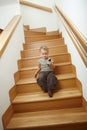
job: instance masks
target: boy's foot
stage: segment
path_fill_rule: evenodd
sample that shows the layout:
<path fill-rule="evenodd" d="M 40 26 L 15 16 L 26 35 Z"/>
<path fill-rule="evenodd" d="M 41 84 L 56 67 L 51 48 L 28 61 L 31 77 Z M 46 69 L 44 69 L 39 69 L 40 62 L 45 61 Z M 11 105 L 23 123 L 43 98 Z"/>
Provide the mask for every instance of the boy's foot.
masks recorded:
<path fill-rule="evenodd" d="M 48 90 L 48 93 L 49 97 L 53 97 L 53 91 L 52 90 Z"/>

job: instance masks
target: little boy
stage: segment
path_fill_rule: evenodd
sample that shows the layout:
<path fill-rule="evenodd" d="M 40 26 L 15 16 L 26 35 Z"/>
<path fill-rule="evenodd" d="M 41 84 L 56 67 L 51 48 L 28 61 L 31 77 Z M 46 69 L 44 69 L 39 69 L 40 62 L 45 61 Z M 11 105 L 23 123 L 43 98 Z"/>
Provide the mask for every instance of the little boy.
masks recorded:
<path fill-rule="evenodd" d="M 49 50 L 48 47 L 44 46 L 42 46 L 40 47 L 41 57 L 43 58 L 39 59 L 38 64 L 39 62 L 38 67 L 38 68 L 36 72 L 35 73 L 35 77 L 37 80 L 37 82 L 42 89 L 46 92 L 48 92 L 48 94 L 51 98 L 53 95 L 53 91 L 56 87 L 57 83 L 57 79 L 54 74 L 55 65 L 54 64 L 52 60 L 50 60 L 52 59 L 48 57 Z"/>

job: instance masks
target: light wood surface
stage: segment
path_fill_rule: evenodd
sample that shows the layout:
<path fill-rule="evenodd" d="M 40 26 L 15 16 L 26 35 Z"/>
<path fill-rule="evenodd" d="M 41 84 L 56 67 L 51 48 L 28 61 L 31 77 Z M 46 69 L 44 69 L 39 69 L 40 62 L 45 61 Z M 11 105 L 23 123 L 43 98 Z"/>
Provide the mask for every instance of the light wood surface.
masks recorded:
<path fill-rule="evenodd" d="M 48 45 L 49 51 L 49 55 L 54 54 L 52 55 L 56 54 L 65 53 L 67 52 L 67 46 L 65 45 L 60 45 L 62 46 L 57 46 L 49 47 Z M 40 49 L 31 49 L 33 50 L 29 49 L 27 50 L 21 51 L 21 56 L 22 58 L 27 57 L 33 56 L 40 55 Z"/>
<path fill-rule="evenodd" d="M 29 83 L 27 84 L 32 83 L 36 83 L 36 79 L 34 77 L 32 78 L 24 78 L 19 80 L 16 84 L 26 84 Z M 61 80 L 71 78 L 75 78 L 77 76 L 75 74 L 71 73 L 69 74 L 65 74 L 57 75 L 55 76 L 59 79 L 57 80 Z"/>
<path fill-rule="evenodd" d="M 25 27 L 24 32 L 25 37 L 26 36 L 39 35 L 46 35 L 46 27 L 44 27 L 36 28 L 32 29 Z"/>
<path fill-rule="evenodd" d="M 2 56 L 3 52 L 4 52 L 6 47 L 9 42 L 8 42 L 10 39 L 13 33 L 16 28 L 16 27 L 18 24 L 21 18 L 21 16 L 20 15 L 16 15 L 16 17 L 15 15 L 9 23 L 1 34 L 0 37 L 0 58 Z"/>
<path fill-rule="evenodd" d="M 48 37 L 49 37 L 53 38 L 49 40 L 48 41 L 44 33 L 43 37 L 46 38 L 45 40 L 41 41 L 30 42 L 28 43 L 23 44 L 24 49 L 25 50 L 21 51 L 21 56 L 22 56 L 20 60 L 18 60 L 18 71 L 14 73 L 15 84 L 10 90 L 9 92 L 11 104 L 11 106 L 4 115 L 3 118 L 3 122 L 5 130 L 45 130 L 76 130 L 86 130 L 87 128 L 87 108 L 85 104 L 87 103 L 83 102 L 82 87 L 80 81 L 77 79 L 75 66 L 73 65 L 72 65 L 70 52 L 69 54 L 67 48 L 67 47 L 64 41 L 64 38 L 59 38 L 55 39 L 50 36 L 53 36 L 50 33 Z M 38 85 L 36 80 L 34 76 L 34 74 L 37 68 L 37 62 L 40 57 L 39 54 L 39 46 L 41 46 L 42 45 L 49 45 L 49 49 L 50 53 L 49 55 L 54 61 L 56 67 L 55 68 L 55 76 L 57 77 L 58 81 L 57 87 L 53 94 L 53 97 L 49 97 L 47 92 L 43 92 L 39 85 Z M 33 38 L 36 36 L 37 38 L 37 34 L 34 33 L 33 36 L 29 36 Z M 42 34 L 38 35 L 41 36 Z"/>
<path fill-rule="evenodd" d="M 3 125 L 3 126 L 5 130 L 7 126 L 9 122 L 9 121 L 12 117 L 14 112 L 12 105 L 10 105 L 3 115 L 2 117 Z"/>
<path fill-rule="evenodd" d="M 61 38 L 57 39 L 51 40 L 53 39 L 49 40 L 47 40 L 35 42 L 27 43 L 23 44 L 24 50 L 29 49 L 39 49 L 40 47 L 41 46 L 46 45 L 44 46 L 54 47 L 52 46 L 56 46 L 60 45 L 58 46 L 64 45 L 64 38 Z"/>
<path fill-rule="evenodd" d="M 18 61 L 19 70 L 21 68 L 29 67 L 36 66 L 38 65 L 38 59 L 40 59 L 40 56 L 38 56 L 36 57 L 23 58 L 19 60 Z M 71 60 L 70 54 L 68 53 L 63 53 L 56 55 L 51 55 L 53 54 L 49 55 L 50 59 L 51 57 L 52 59 L 56 65 L 57 62 L 58 64 L 61 63 L 70 62 Z"/>
<path fill-rule="evenodd" d="M 25 37 L 25 41 L 26 43 L 38 41 L 48 40 L 60 38 L 62 37 L 62 33 L 61 33 L 57 35 L 36 35 L 38 36 L 34 35 L 36 36 L 31 36 Z"/>
<path fill-rule="evenodd" d="M 52 13 L 52 9 L 48 7 L 39 5 L 28 1 L 22 0 L 20 0 L 20 4 L 32 7 L 38 9 L 51 13 Z"/>
<path fill-rule="evenodd" d="M 54 71 L 56 75 L 61 74 L 75 73 L 75 67 L 70 64 L 61 65 L 55 64 L 55 70 Z M 35 71 L 36 73 L 37 66 L 35 67 L 31 67 L 20 69 L 18 72 L 20 76 L 20 78 L 34 77 Z M 14 77 L 17 77 L 17 74 L 15 73 L 16 76 Z M 17 81 L 17 79 L 14 80 Z"/>
<path fill-rule="evenodd" d="M 7 127 L 7 128 L 12 130 L 13 128 L 17 129 L 15 128 L 20 128 L 20 129 L 24 128 L 28 128 L 28 127 L 32 128 L 32 127 L 37 129 L 37 127 L 40 127 L 40 129 L 43 129 L 43 126 L 47 126 L 45 127 L 49 126 L 50 123 L 50 127 L 54 126 L 54 124 L 57 128 L 55 130 L 59 129 L 58 128 L 58 125 L 60 129 L 60 125 L 64 125 L 64 127 L 69 124 L 72 124 L 71 127 L 72 125 L 71 129 L 70 128 L 69 126 L 69 129 L 68 130 L 70 129 L 70 130 L 74 130 L 72 128 L 72 126 L 75 130 L 77 129 L 74 127 L 73 127 L 74 123 L 80 124 L 79 125 L 79 127 L 82 122 L 83 126 L 85 121 L 86 123 L 87 118 L 87 114 L 81 109 L 83 108 L 78 108 L 80 109 L 74 109 L 70 110 L 72 109 L 56 110 L 47 111 L 39 112 L 26 113 L 22 113 L 14 114 L 14 115 Z M 86 127 L 85 128 L 87 128 L 87 124 L 85 124 Z M 79 129 L 81 130 L 80 128 L 78 129 L 77 130 L 79 130 Z M 51 130 L 53 130 L 52 127 Z M 45 129 L 47 130 L 46 127 Z M 65 130 L 67 129 L 62 129 Z M 83 129 L 85 130 L 87 129 Z"/>

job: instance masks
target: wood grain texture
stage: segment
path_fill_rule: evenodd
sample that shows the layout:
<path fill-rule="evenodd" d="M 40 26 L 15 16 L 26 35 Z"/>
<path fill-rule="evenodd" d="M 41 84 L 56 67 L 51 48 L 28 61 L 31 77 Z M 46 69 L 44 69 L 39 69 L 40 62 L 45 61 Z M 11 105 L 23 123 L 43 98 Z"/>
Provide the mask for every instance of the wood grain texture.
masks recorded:
<path fill-rule="evenodd" d="M 42 10 L 47 12 L 52 13 L 52 9 L 48 7 L 39 5 L 28 1 L 20 0 L 20 4 L 28 6 Z"/>
<path fill-rule="evenodd" d="M 73 107 L 71 111 L 71 109 L 61 110 L 57 110 L 47 111 L 39 112 L 23 113 L 14 114 L 13 118 L 12 118 L 10 123 L 8 124 L 8 128 L 9 130 L 15 128 L 15 130 L 16 130 L 16 128 L 25 130 L 23 129 L 27 130 L 25 129 L 32 130 L 39 130 L 37 129 L 42 130 L 40 129 L 44 130 L 44 129 L 48 130 L 52 129 L 50 130 L 58 130 L 60 127 L 60 130 L 74 130 L 72 129 L 78 130 L 82 130 L 82 128 L 86 128 L 87 128 L 87 123 L 85 121 L 87 120 L 87 116 L 85 112 L 83 112 L 82 108 L 78 109 L 73 109 Z M 83 129 L 85 130 L 87 129 Z M 83 114 L 80 114 L 81 113 Z"/>
<path fill-rule="evenodd" d="M 23 44 L 25 50 L 21 51 L 21 56 L 22 56 L 20 60 L 18 60 L 18 70 L 14 75 L 15 83 L 14 87 L 11 88 L 9 93 L 11 102 L 11 105 L 6 112 L 3 117 L 3 122 L 5 130 L 45 130 L 75 130 L 86 130 L 87 128 L 87 106 L 85 101 L 83 101 L 82 88 L 80 81 L 77 79 L 75 66 L 72 64 L 71 60 L 71 56 L 68 52 L 66 44 L 65 46 L 64 38 L 51 39 L 47 40 L 47 37 L 51 37 L 52 34 L 49 34 L 49 36 L 44 36 L 47 34 L 44 34 L 43 37 L 46 38 L 45 40 L 36 42 L 38 41 Z M 54 61 L 56 67 L 55 68 L 55 76 L 57 77 L 58 81 L 57 87 L 53 94 L 52 98 L 49 97 L 48 93 L 43 91 L 37 83 L 36 78 L 35 80 L 34 74 L 37 68 L 37 62 L 40 57 L 39 54 L 39 46 L 41 46 L 42 45 L 49 45 L 49 51 L 50 51 L 49 55 Z M 29 36 L 32 38 L 37 37 L 37 34 L 34 33 L 33 36 Z M 42 34 L 38 35 L 41 36 Z"/>
<path fill-rule="evenodd" d="M 10 39 L 13 33 L 16 28 L 16 27 L 18 24 L 21 18 L 21 16 L 19 15 L 15 16 L 13 18 L 4 30 L 1 34 L 0 37 L 0 57 L 1 57 L 8 43 L 8 42 Z"/>
<path fill-rule="evenodd" d="M 56 46 L 60 45 L 58 46 L 64 45 L 64 38 L 60 38 L 58 39 L 52 39 L 54 40 L 50 39 L 52 40 L 47 40 L 35 42 L 27 43 L 23 44 L 24 50 L 31 49 L 39 49 L 41 45 L 42 46 L 45 45 L 45 46 L 54 47 L 52 46 Z"/>

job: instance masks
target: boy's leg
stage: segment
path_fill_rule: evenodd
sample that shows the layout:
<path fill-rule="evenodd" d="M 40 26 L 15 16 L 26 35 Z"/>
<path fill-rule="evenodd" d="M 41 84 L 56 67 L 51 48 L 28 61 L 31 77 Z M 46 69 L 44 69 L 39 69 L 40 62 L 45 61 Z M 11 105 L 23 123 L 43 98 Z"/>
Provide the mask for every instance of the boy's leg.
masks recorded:
<path fill-rule="evenodd" d="M 46 92 L 48 90 L 47 87 L 47 73 L 45 72 L 40 72 L 38 77 L 37 82 L 42 89 Z"/>
<path fill-rule="evenodd" d="M 53 97 L 52 96 L 53 94 L 53 90 L 55 90 L 57 85 L 58 80 L 57 79 L 53 72 L 50 72 L 47 77 L 47 82 L 48 92 L 49 96 Z"/>

